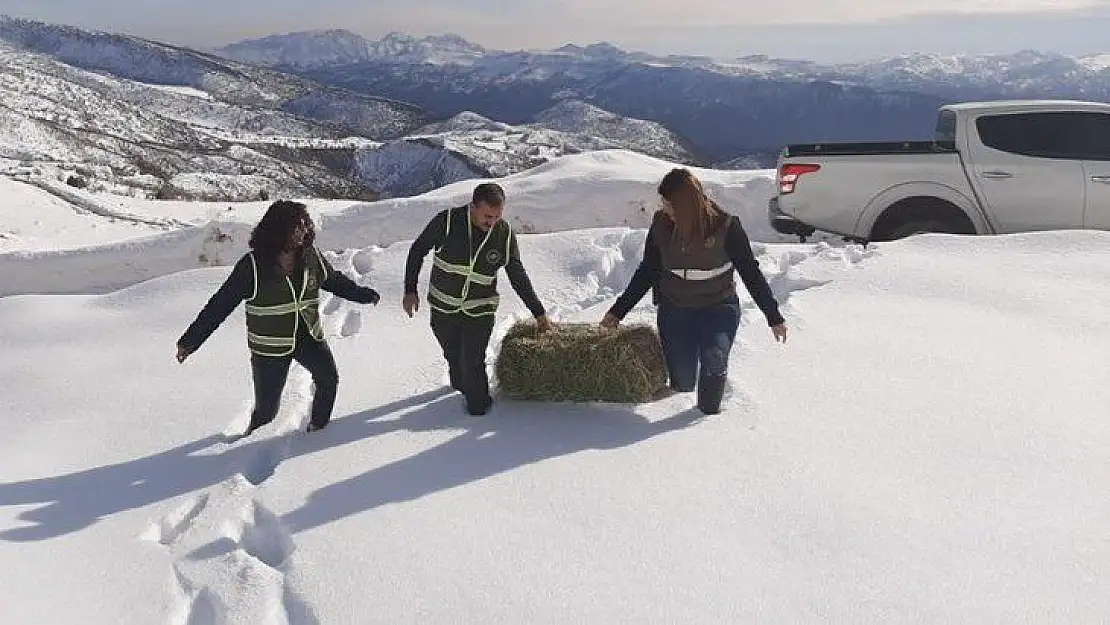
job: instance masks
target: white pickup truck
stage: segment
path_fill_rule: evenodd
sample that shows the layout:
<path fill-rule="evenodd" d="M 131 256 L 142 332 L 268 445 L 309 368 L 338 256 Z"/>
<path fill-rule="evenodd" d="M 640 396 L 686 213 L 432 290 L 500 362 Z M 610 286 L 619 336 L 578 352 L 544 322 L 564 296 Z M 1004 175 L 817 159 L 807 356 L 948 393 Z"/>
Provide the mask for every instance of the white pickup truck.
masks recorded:
<path fill-rule="evenodd" d="M 1067 101 L 1033 100 L 964 103 L 942 106 L 939 111 L 934 141 L 835 143 L 788 145 L 777 160 L 777 195 L 770 200 L 769 215 L 773 227 L 780 233 L 799 236 L 803 242 L 817 230 L 860 242 L 892 240 L 923 232 L 963 234 L 995 234 L 1066 229 L 1110 229 L 1110 104 Z"/>

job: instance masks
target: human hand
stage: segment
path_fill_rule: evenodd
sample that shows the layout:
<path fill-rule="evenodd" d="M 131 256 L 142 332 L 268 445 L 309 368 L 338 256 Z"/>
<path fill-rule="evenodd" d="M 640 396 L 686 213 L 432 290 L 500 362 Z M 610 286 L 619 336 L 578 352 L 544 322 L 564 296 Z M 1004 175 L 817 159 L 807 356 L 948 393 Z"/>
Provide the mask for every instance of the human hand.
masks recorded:
<path fill-rule="evenodd" d="M 405 293 L 402 304 L 405 312 L 411 318 L 415 311 L 419 310 L 419 296 L 415 293 Z"/>
<path fill-rule="evenodd" d="M 536 318 L 537 328 L 537 333 L 543 333 L 552 330 L 554 326 L 548 315 L 546 314 Z"/>
<path fill-rule="evenodd" d="M 771 328 L 773 335 L 777 342 L 785 343 L 787 339 L 787 334 L 788 330 L 785 323 L 775 325 Z"/>
<path fill-rule="evenodd" d="M 369 293 L 369 297 L 368 302 L 369 303 L 376 306 L 380 300 L 380 294 L 373 289 L 368 288 Z"/>
<path fill-rule="evenodd" d="M 192 352 L 193 351 L 186 347 L 179 344 L 177 347 L 176 359 L 179 363 L 183 363 Z"/>
<path fill-rule="evenodd" d="M 605 329 L 615 329 L 619 326 L 620 320 L 616 316 L 611 313 L 606 313 L 600 323 L 600 326 Z"/>

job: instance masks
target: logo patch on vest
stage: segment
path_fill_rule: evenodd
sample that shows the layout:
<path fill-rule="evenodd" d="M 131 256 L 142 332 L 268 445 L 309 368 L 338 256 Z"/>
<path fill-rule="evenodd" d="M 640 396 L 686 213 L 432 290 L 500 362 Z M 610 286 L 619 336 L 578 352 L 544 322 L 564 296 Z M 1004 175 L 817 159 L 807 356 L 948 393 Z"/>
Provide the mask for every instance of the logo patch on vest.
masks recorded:
<path fill-rule="evenodd" d="M 493 264 L 498 264 L 501 259 L 501 255 L 499 251 L 495 249 L 490 249 L 492 250 L 487 251 L 485 256 L 488 263 Z"/>
<path fill-rule="evenodd" d="M 307 289 L 313 289 L 317 288 L 317 279 L 315 274 L 309 274 L 307 281 Z"/>

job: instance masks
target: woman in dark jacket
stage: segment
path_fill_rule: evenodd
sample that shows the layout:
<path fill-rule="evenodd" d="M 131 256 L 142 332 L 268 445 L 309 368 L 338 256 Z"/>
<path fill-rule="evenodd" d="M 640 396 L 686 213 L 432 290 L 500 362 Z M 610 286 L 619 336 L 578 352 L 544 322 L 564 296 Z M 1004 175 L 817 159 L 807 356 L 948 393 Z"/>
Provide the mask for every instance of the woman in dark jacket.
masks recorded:
<path fill-rule="evenodd" d="M 251 251 L 240 258 L 228 277 L 177 342 L 177 361 L 182 362 L 198 349 L 239 304 L 245 301 L 247 340 L 252 366 L 255 403 L 244 437 L 275 419 L 291 362 L 296 361 L 310 373 L 315 387 L 308 432 L 320 429 L 328 425 L 336 396 L 338 381 L 337 367 L 325 338 L 319 306 L 320 291 L 327 291 L 347 300 L 377 305 L 381 297 L 374 289 L 359 285 L 333 267 L 315 245 L 315 228 L 304 203 L 281 200 L 273 203 L 253 230 L 249 243 Z"/>
<path fill-rule="evenodd" d="M 746 288 L 766 318 L 776 340 L 785 342 L 787 329 L 777 303 L 752 251 L 749 240 L 738 218 L 725 212 L 706 195 L 699 180 L 686 168 L 675 168 L 663 178 L 657 189 L 665 207 L 655 214 L 646 238 L 643 258 L 624 293 L 618 298 L 600 323 L 603 327 L 614 328 L 651 288 L 657 304 L 657 322 L 670 379 L 670 388 L 677 392 L 692 392 L 697 386 L 697 406 L 705 414 L 719 413 L 727 375 L 729 355 L 739 326 L 741 309 L 733 274 L 738 272 Z"/>

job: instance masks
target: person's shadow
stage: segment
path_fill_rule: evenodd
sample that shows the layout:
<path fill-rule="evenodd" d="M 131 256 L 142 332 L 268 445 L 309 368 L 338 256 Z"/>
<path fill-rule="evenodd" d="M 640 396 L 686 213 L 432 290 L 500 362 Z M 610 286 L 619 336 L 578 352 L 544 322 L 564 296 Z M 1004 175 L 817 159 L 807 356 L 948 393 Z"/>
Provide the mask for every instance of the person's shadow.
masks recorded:
<path fill-rule="evenodd" d="M 0 484 L 0 506 L 43 505 L 19 514 L 18 518 L 31 524 L 0 530 L 0 539 L 16 542 L 44 540 L 84 529 L 99 520 L 113 514 L 142 507 L 212 486 L 240 472 L 253 481 L 264 476 L 264 471 L 283 441 L 279 438 L 266 438 L 264 429 L 254 436 L 227 447 L 224 435 L 216 434 L 152 455 L 115 464 L 101 466 L 68 474 Z M 438 389 L 376 408 L 380 415 L 414 406 L 443 395 L 445 391 Z"/>
<path fill-rule="evenodd" d="M 0 484 L 0 506 L 43 504 L 20 514 L 18 518 L 31 524 L 0 530 L 0 539 L 16 542 L 42 541 L 84 529 L 105 517 L 202 490 L 241 472 L 254 482 L 264 480 L 278 462 L 394 431 L 420 431 L 464 428 L 466 432 L 436 447 L 313 492 L 305 505 L 284 518 L 290 532 L 313 528 L 389 502 L 406 501 L 535 462 L 588 449 L 610 449 L 632 444 L 695 422 L 701 414 L 691 409 L 654 423 L 634 412 L 635 406 L 592 404 L 544 404 L 526 405 L 502 400 L 487 417 L 474 418 L 464 415 L 460 397 L 442 388 L 333 420 L 328 428 L 315 433 L 241 441 L 218 453 L 198 454 L 225 439 L 215 434 L 154 455 L 68 474 Z M 387 420 L 382 417 L 413 408 L 399 418 Z"/>
<path fill-rule="evenodd" d="M 463 433 L 437 446 L 324 487 L 311 494 L 303 506 L 285 515 L 282 520 L 287 530 L 294 533 L 313 528 L 386 504 L 408 501 L 548 459 L 584 451 L 613 449 L 634 444 L 657 435 L 689 426 L 701 418 L 701 412 L 691 409 L 654 422 L 634 412 L 630 406 L 594 404 L 525 404 L 502 400 L 489 417 L 473 418 L 465 416 L 456 397 L 425 405 L 388 425 L 387 430 L 421 431 L 464 427 Z M 366 424 L 373 423 L 374 411 L 347 417 L 334 434 L 341 439 L 358 436 Z M 304 438 L 306 447 L 326 443 Z"/>

